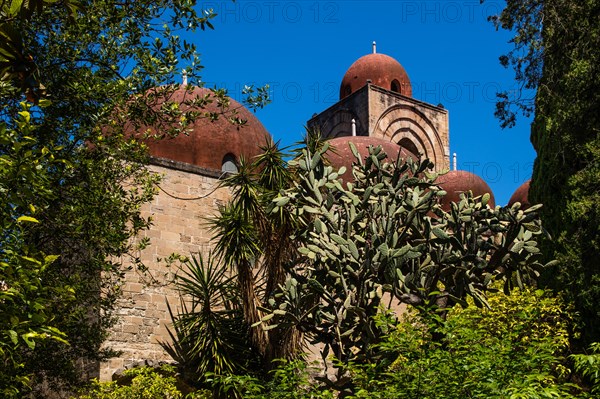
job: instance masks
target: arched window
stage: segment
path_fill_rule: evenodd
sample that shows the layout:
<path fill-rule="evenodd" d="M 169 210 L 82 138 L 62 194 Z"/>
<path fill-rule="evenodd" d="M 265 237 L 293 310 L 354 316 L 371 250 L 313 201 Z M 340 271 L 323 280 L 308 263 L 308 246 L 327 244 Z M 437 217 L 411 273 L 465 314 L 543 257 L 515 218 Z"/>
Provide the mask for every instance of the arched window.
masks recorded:
<path fill-rule="evenodd" d="M 230 153 L 224 156 L 222 163 L 222 172 L 233 173 L 238 173 L 238 169 L 236 161 L 236 157 L 232 154 Z"/>
<path fill-rule="evenodd" d="M 408 138 L 402 138 L 398 144 L 399 145 L 411 153 L 415 155 L 420 156 L 419 151 L 413 141 Z"/>
<path fill-rule="evenodd" d="M 396 79 L 394 79 L 391 83 L 391 91 L 399 93 L 401 93 L 401 87 L 400 82 Z"/>

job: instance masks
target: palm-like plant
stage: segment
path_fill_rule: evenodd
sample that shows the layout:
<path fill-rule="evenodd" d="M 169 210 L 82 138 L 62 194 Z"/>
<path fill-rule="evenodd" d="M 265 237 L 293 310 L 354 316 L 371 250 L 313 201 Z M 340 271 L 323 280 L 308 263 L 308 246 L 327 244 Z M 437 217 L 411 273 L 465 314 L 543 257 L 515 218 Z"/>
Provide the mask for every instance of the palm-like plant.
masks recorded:
<path fill-rule="evenodd" d="M 280 284 L 284 284 L 286 277 L 286 267 L 297 254 L 295 245 L 292 238 L 297 222 L 294 215 L 283 212 L 272 212 L 273 199 L 284 189 L 290 187 L 294 174 L 285 160 L 286 154 L 279 148 L 278 143 L 270 142 L 262 148 L 263 152 L 250 163 L 241 159 L 238 173 L 230 176 L 224 180 L 223 185 L 232 189 L 232 201 L 220 210 L 220 215 L 211 221 L 216 241 L 215 250 L 224 264 L 233 267 L 237 272 L 243 311 L 246 322 L 253 324 L 260 322 L 263 316 L 262 309 Z M 279 358 L 289 358 L 299 351 L 301 343 L 301 334 L 294 329 L 281 329 L 268 331 L 259 327 L 251 330 L 251 342 L 267 362 Z"/>
<path fill-rule="evenodd" d="M 256 261 L 262 253 L 262 249 L 259 244 L 257 232 L 249 217 L 253 212 L 234 202 L 220 208 L 220 216 L 213 220 L 212 227 L 218 239 L 215 249 L 219 255 L 224 267 L 234 267 L 237 274 L 237 285 L 240 291 L 239 298 L 244 319 L 249 324 L 255 323 L 261 319 L 254 267 Z M 263 354 L 268 343 L 266 334 L 264 330 L 253 329 L 250 334 L 252 345 Z M 240 173 L 245 173 L 246 166 L 242 164 L 240 168 Z M 255 208 L 254 213 L 260 210 Z"/>
<path fill-rule="evenodd" d="M 216 262 L 210 255 L 206 262 L 201 255 L 191 259 L 176 277 L 176 285 L 181 295 L 180 305 L 182 311 L 176 316 L 168 303 L 168 309 L 173 321 L 173 331 L 169 331 L 172 343 L 162 343 L 163 348 L 178 362 L 186 380 L 202 384 L 206 375 L 211 374 L 219 375 L 240 373 L 246 370 L 248 365 L 256 356 L 251 352 L 248 337 L 248 325 L 244 320 L 243 313 L 240 306 L 240 292 L 236 278 L 228 273 L 228 268 Z"/>

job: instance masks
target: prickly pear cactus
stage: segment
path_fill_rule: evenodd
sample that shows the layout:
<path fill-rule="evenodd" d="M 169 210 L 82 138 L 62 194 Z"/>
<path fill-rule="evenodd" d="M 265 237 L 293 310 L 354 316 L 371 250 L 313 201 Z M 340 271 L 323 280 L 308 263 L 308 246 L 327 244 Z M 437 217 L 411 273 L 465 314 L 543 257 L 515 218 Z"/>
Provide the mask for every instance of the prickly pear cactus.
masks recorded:
<path fill-rule="evenodd" d="M 389 160 L 380 147 L 370 148 L 368 156 L 363 160 L 354 146 L 349 143 L 356 159 L 352 172 L 355 181 L 345 183 L 338 177 L 346 171 L 337 171 L 324 163 L 323 155 L 328 149 L 327 145 L 312 155 L 307 149 L 292 164 L 300 171 L 296 183 L 273 200 L 272 212 L 291 212 L 303 223 L 295 235 L 298 245 L 298 259 L 289 269 L 288 280 L 271 299 L 268 314 L 262 321 L 263 328 L 273 328 L 278 325 L 294 325 L 317 342 L 324 344 L 324 356 L 331 351 L 343 363 L 369 356 L 373 344 L 378 342 L 385 329 L 372 318 L 395 301 L 433 311 L 447 309 L 456 304 L 466 305 L 466 297 L 470 295 L 478 306 L 487 306 L 485 294 L 493 280 L 502 279 L 507 293 L 515 286 L 534 280 L 543 266 L 537 261 L 538 248 L 536 237 L 543 232 L 534 207 L 522 212 L 517 204 L 511 208 L 487 207 L 488 196 L 474 198 L 468 193 L 446 213 L 440 207 L 438 199 L 446 193 L 435 184 L 436 176 L 429 161 Z"/>

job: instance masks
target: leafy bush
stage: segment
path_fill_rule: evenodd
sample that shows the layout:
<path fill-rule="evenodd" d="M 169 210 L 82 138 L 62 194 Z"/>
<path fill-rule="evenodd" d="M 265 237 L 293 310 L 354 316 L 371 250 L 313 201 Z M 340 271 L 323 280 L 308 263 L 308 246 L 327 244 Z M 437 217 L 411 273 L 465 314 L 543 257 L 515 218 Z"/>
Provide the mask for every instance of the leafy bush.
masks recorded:
<path fill-rule="evenodd" d="M 195 399 L 210 398 L 210 394 L 203 391 L 188 394 L 184 396 L 178 387 L 178 383 L 175 374 L 175 369 L 171 366 L 163 366 L 157 370 L 149 367 L 131 369 L 124 372 L 124 378 L 130 382 L 126 385 L 115 382 L 108 382 L 100 383 L 95 381 L 90 389 L 85 393 L 77 397 L 77 399 L 184 399 Z"/>
<path fill-rule="evenodd" d="M 591 393 L 596 395 L 600 394 L 600 342 L 591 344 L 590 349 L 591 354 L 577 354 L 571 356 L 575 363 L 575 369 L 584 377 L 589 379 L 592 385 Z"/>
<path fill-rule="evenodd" d="M 405 318 L 379 347 L 386 355 L 381 362 L 352 366 L 356 397 L 383 398 L 402 397 L 458 399 L 469 398 L 584 398 L 588 397 L 582 388 L 568 381 L 571 372 L 566 366 L 566 357 L 568 350 L 568 325 L 571 318 L 562 301 L 541 290 L 517 290 L 510 296 L 495 294 L 489 296 L 490 309 L 478 309 L 473 307 L 452 309 L 441 329 L 446 338 L 440 342 L 432 341 L 430 322 L 414 315 Z"/>
<path fill-rule="evenodd" d="M 321 386 L 310 378 L 310 374 L 320 370 L 311 369 L 305 361 L 299 360 L 288 361 L 282 360 L 278 363 L 278 367 L 271 372 L 271 379 L 265 386 L 265 391 L 255 399 L 267 398 L 272 399 L 316 399 L 320 398 L 325 399 L 329 399 L 334 397 L 333 392 Z"/>
<path fill-rule="evenodd" d="M 509 297 L 498 292 L 488 295 L 489 309 L 470 306 L 466 308 L 456 307 L 449 311 L 444 322 L 438 315 L 413 309 L 398 321 L 388 313 L 382 312 L 374 321 L 381 329 L 390 332 L 373 351 L 376 355 L 366 361 L 349 363 L 344 377 L 348 383 L 340 395 L 347 398 L 378 398 L 461 399 L 466 398 L 505 399 L 572 398 L 583 399 L 592 398 L 598 392 L 599 354 L 600 345 L 593 346 L 591 355 L 572 355 L 576 370 L 595 384 L 590 393 L 570 379 L 573 374 L 569 368 L 569 346 L 568 335 L 572 312 L 561 299 L 544 290 L 523 289 L 515 290 Z M 252 399 L 331 398 L 338 396 L 337 388 L 319 382 L 311 377 L 314 373 L 303 360 L 281 361 L 271 373 L 267 382 L 249 374 L 207 374 L 206 382 L 220 388 L 212 393 L 203 392 L 201 397 L 219 397 Z M 436 331 L 446 338 L 440 340 L 432 339 Z M 81 399 L 115 399 L 112 397 L 81 397 Z"/>
<path fill-rule="evenodd" d="M 264 381 L 249 375 L 227 375 L 210 378 L 213 383 L 220 388 L 219 394 L 227 398 L 260 399 L 331 399 L 335 397 L 334 391 L 330 390 L 311 379 L 311 374 L 318 370 L 313 369 L 303 360 L 282 360 L 273 362 L 277 365 L 271 370 L 268 380 Z"/>

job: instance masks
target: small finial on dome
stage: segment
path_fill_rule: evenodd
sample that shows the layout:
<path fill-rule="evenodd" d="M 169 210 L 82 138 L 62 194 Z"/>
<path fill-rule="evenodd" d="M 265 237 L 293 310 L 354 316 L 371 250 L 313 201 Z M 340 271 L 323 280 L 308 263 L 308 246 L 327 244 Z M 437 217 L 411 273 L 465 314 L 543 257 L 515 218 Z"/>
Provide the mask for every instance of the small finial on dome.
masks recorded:
<path fill-rule="evenodd" d="M 453 153 L 453 170 L 456 171 L 457 169 L 457 154 L 455 153 Z"/>
<path fill-rule="evenodd" d="M 376 46 L 376 41 L 374 41 L 372 43 L 372 47 L 373 53 L 374 55 L 377 51 Z"/>
<path fill-rule="evenodd" d="M 352 135 L 353 137 L 357 135 L 356 128 L 356 120 L 354 119 L 352 119 Z"/>
<path fill-rule="evenodd" d="M 187 73 L 187 72 L 184 68 L 182 71 L 182 78 L 183 82 L 182 83 L 183 85 L 187 85 L 188 84 Z"/>

